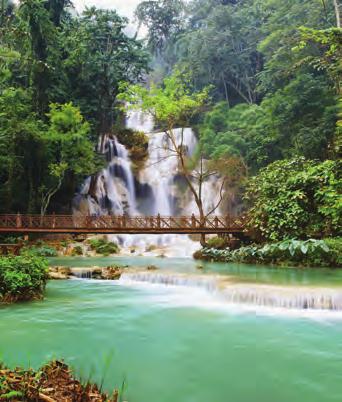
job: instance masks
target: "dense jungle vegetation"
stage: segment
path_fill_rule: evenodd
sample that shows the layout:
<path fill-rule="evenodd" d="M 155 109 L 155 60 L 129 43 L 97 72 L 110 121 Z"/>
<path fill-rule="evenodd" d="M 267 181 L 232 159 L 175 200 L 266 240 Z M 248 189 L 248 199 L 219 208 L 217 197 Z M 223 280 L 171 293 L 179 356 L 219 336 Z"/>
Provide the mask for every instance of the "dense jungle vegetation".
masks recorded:
<path fill-rule="evenodd" d="M 166 77 L 175 77 L 175 89 L 183 88 L 185 94 L 208 94 L 204 103 L 191 115 L 190 124 L 195 127 L 200 139 L 200 154 L 213 161 L 235 158 L 246 170 L 235 190 L 245 198 L 245 207 L 250 210 L 251 222 L 259 238 L 269 240 L 320 238 L 339 235 L 341 226 L 341 134 L 342 126 L 341 67 L 342 53 L 341 6 L 337 0 L 193 0 L 186 2 L 179 0 L 142 1 L 136 11 L 137 25 L 147 27 L 147 37 L 141 40 L 127 33 L 127 21 L 115 12 L 91 8 L 78 15 L 67 0 L 22 0 L 17 4 L 3 0 L 0 14 L 0 212 L 68 212 L 76 189 L 85 176 L 95 173 L 105 161 L 95 151 L 100 136 L 117 129 L 122 120 L 119 91 L 131 84 L 148 84 L 152 82 L 176 105 L 181 94 L 164 85 Z M 136 144 L 136 137 L 125 132 L 126 142 Z"/>

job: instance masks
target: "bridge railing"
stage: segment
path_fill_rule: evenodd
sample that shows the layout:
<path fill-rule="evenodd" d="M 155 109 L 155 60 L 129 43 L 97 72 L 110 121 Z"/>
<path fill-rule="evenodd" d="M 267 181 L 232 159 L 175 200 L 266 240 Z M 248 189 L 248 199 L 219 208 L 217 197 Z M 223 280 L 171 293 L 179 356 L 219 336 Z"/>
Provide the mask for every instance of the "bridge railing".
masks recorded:
<path fill-rule="evenodd" d="M 0 215 L 0 228 L 17 229 L 47 229 L 52 230 L 65 229 L 69 230 L 76 229 L 94 229 L 98 230 L 103 229 L 123 229 L 150 230 L 163 230 L 167 231 L 180 229 L 189 231 L 203 229 L 213 230 L 218 229 L 243 229 L 247 220 L 244 216 L 234 217 L 229 215 L 225 216 L 209 216 L 203 219 L 195 215 L 187 216 L 136 216 L 117 215 L 95 216 L 69 215 L 29 215 L 13 214 L 11 215 Z"/>

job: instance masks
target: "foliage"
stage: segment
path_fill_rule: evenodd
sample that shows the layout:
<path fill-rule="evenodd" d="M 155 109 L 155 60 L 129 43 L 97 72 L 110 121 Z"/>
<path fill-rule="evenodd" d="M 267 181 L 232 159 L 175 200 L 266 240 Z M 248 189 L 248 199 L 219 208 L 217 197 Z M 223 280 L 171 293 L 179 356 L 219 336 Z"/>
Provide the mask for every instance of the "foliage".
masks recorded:
<path fill-rule="evenodd" d="M 148 68 L 148 55 L 142 47 L 142 43 L 126 35 L 125 30 L 127 20 L 121 17 L 113 10 L 99 10 L 94 7 L 85 10 L 79 18 L 70 19 L 66 25 L 63 34 L 63 42 L 67 57 L 64 63 L 69 85 L 68 92 L 69 99 L 81 108 L 82 113 L 100 135 L 110 132 L 115 120 L 115 103 L 121 82 L 133 82 L 140 81 Z"/>
<path fill-rule="evenodd" d="M 271 96 L 266 96 L 260 105 L 253 105 L 241 104 L 229 109 L 225 103 L 219 103 L 211 111 L 206 114 L 203 122 L 200 126 L 201 142 L 206 155 L 211 158 L 217 158 L 226 155 L 238 155 L 244 158 L 249 168 L 254 172 L 260 168 L 276 160 L 296 156 L 302 156 L 322 159 L 328 155 L 329 144 L 334 134 L 336 122 L 336 108 L 333 90 L 328 88 L 327 81 L 323 78 L 316 78 L 311 74 L 303 74 L 292 80 L 285 88 L 280 89 Z"/>
<path fill-rule="evenodd" d="M 91 250 L 95 251 L 98 254 L 106 255 L 115 254 L 119 252 L 119 248 L 117 244 L 113 242 L 108 241 L 103 238 L 99 238 L 101 239 L 90 239 L 89 242 Z"/>
<path fill-rule="evenodd" d="M 145 133 L 141 132 L 134 131 L 127 128 L 118 127 L 114 127 L 114 131 L 119 142 L 125 146 L 129 151 L 131 159 L 133 163 L 133 168 L 139 168 L 146 159 L 148 155 L 148 137 Z"/>
<path fill-rule="evenodd" d="M 83 255 L 83 251 L 82 247 L 78 245 L 78 246 L 73 247 L 72 250 L 72 256 L 79 256 Z"/>
<path fill-rule="evenodd" d="M 182 0 L 168 0 L 154 1 L 148 0 L 140 3 L 135 11 L 135 15 L 138 20 L 140 25 L 145 25 L 148 29 L 148 45 L 152 52 L 158 53 L 163 50 L 168 40 L 179 32 L 180 32 L 184 21 L 183 12 L 185 5 Z"/>
<path fill-rule="evenodd" d="M 202 255 L 206 258 L 227 262 L 256 263 L 288 265 L 334 267 L 342 267 L 341 249 L 342 247 L 342 238 L 327 238 L 323 240 L 310 239 L 306 240 L 299 240 L 291 239 L 273 243 L 267 243 L 264 245 L 255 245 L 245 246 L 234 250 L 226 249 L 222 250 L 214 248 L 206 248 L 202 250 Z"/>
<path fill-rule="evenodd" d="M 48 265 L 46 260 L 40 257 L 29 255 L 24 255 L 16 257 L 13 256 L 0 258 L 0 302 L 8 302 L 24 300 L 29 300 L 33 298 L 42 296 L 47 280 Z"/>
<path fill-rule="evenodd" d="M 36 202 L 37 192 L 38 185 L 42 178 L 42 168 L 45 167 L 46 162 L 43 143 L 41 139 L 41 132 L 45 130 L 45 126 L 42 122 L 38 120 L 36 114 L 32 111 L 30 103 L 31 101 L 30 95 L 22 89 L 17 89 L 9 87 L 3 90 L 0 94 L 0 181 L 1 185 L 0 196 L 0 208 L 7 212 L 11 211 L 16 212 L 24 209 L 24 205 L 28 210 L 32 211 Z M 36 168 L 39 164 L 40 169 Z"/>
<path fill-rule="evenodd" d="M 208 163 L 204 159 L 200 147 L 194 155 L 189 154 L 187 147 L 183 146 L 184 134 L 184 128 L 188 126 L 192 119 L 201 112 L 208 100 L 210 88 L 206 87 L 200 91 L 193 91 L 191 80 L 191 74 L 175 69 L 171 75 L 164 79 L 163 83 L 158 86 L 152 83 L 149 89 L 137 85 L 129 87 L 123 86 L 120 98 L 128 103 L 128 108 L 135 109 L 141 109 L 153 116 L 155 121 L 159 124 L 166 135 L 170 151 L 177 159 L 179 163 L 179 173 L 183 178 L 195 201 L 201 221 L 215 211 L 223 200 L 223 192 L 227 177 L 226 172 L 237 171 L 237 165 L 242 166 L 236 159 L 220 160 Z M 209 211 L 204 210 L 203 197 L 203 183 L 211 176 L 219 177 L 219 173 L 223 175 L 219 192 L 213 208 Z M 175 129 L 180 126 L 180 136 L 178 139 Z M 201 234 L 201 243 L 204 243 L 204 234 Z"/>
<path fill-rule="evenodd" d="M 211 238 L 207 240 L 206 246 L 207 248 L 211 248 L 220 249 L 225 247 L 226 243 L 225 239 L 221 237 L 216 236 L 216 237 Z"/>
<path fill-rule="evenodd" d="M 252 204 L 249 211 L 250 221 L 250 226 L 257 229 L 264 238 L 272 240 L 277 240 L 295 237 L 301 238 L 330 236 L 339 234 L 341 229 L 342 206 L 341 199 L 342 184 L 341 175 L 341 162 L 329 160 L 322 162 L 306 160 L 302 157 L 290 160 L 278 161 L 261 170 L 258 175 L 250 179 L 247 188 L 246 199 Z"/>
<path fill-rule="evenodd" d="M 33 256 L 42 257 L 53 257 L 57 256 L 57 251 L 54 247 L 44 244 L 40 245 L 34 246 L 27 246 L 21 249 L 21 255 Z"/>
<path fill-rule="evenodd" d="M 260 10 L 251 0 L 237 6 L 229 1 L 225 3 L 212 1 L 192 1 L 190 5 L 190 17 L 187 29 L 178 36 L 176 44 L 172 49 L 176 53 L 179 64 L 187 66 L 192 69 L 197 89 L 209 85 L 214 85 L 216 98 L 225 100 L 230 106 L 242 101 L 249 103 L 255 102 L 257 98 L 256 85 L 256 77 L 263 65 L 262 56 L 257 50 L 257 44 L 260 33 L 262 17 Z"/>
<path fill-rule="evenodd" d="M 129 107 L 133 109 L 141 109 L 146 112 L 150 113 L 161 126 L 163 130 L 172 130 L 178 126 L 182 127 L 186 127 L 194 116 L 201 110 L 208 100 L 210 87 L 198 92 L 193 92 L 191 82 L 191 75 L 180 70 L 176 69 L 172 74 L 164 79 L 163 84 L 158 86 L 152 83 L 150 89 L 137 85 L 130 86 L 124 85 L 121 88 L 120 99 L 129 102 Z"/>
<path fill-rule="evenodd" d="M 84 119 L 79 109 L 71 103 L 68 103 L 63 105 L 53 104 L 50 105 L 50 111 L 48 115 L 50 124 L 47 134 L 47 138 L 54 146 L 53 152 L 58 153 L 57 160 L 64 161 L 67 165 L 67 169 L 73 172 L 77 175 L 83 175 L 88 174 L 94 170 L 94 157 L 92 151 L 92 144 L 89 140 L 90 126 Z"/>
<path fill-rule="evenodd" d="M 86 401 L 93 399 L 100 402 L 116 402 L 123 397 L 123 391 L 120 392 L 120 398 L 118 391 L 114 390 L 111 396 L 102 391 L 102 384 L 98 385 L 91 383 L 89 379 L 86 381 L 77 379 L 71 369 L 62 361 L 52 361 L 37 370 L 29 369 L 24 369 L 17 367 L 13 369 L 8 368 L 0 362 L 0 400 L 21 401 L 30 401 L 43 400 L 47 401 L 56 400 L 61 400 L 61 395 L 63 395 L 62 399 L 73 401 L 79 400 Z"/>
<path fill-rule="evenodd" d="M 5 212 L 17 212 L 44 213 L 50 208 L 56 211 L 69 208 L 76 188 L 86 175 L 93 174 L 102 167 L 95 152 L 99 134 L 111 132 L 116 114 L 115 101 L 120 81 L 138 82 L 147 70 L 148 56 L 141 42 L 127 35 L 125 31 L 127 20 L 121 17 L 114 11 L 87 9 L 80 15 L 70 12 L 71 3 L 67 0 L 23 0 L 17 5 L 3 1 L 0 23 L 0 211 Z"/>

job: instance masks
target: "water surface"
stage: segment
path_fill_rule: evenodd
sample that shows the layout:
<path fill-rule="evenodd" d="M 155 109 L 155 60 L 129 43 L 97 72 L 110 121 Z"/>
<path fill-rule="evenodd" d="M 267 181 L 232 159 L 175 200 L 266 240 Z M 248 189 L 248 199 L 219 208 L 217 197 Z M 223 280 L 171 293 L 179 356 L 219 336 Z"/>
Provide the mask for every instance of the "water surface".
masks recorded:
<path fill-rule="evenodd" d="M 0 353 L 10 365 L 38 366 L 53 357 L 64 357 L 84 378 L 103 379 L 106 390 L 121 386 L 123 380 L 127 382 L 126 397 L 129 402 L 295 402 L 340 402 L 342 398 L 342 319 L 320 311 L 310 315 L 294 314 L 272 310 L 267 314 L 261 310 L 248 310 L 218 303 L 205 289 L 98 281 L 71 280 L 49 282 L 46 300 L 0 308 Z M 318 283 L 326 274 L 291 271 L 279 281 L 307 281 Z M 154 264 L 169 270 L 172 264 L 176 270 L 197 270 L 192 260 L 182 262 L 153 259 Z M 255 275 L 256 267 L 241 267 L 210 264 L 204 269 L 233 272 L 240 268 L 246 276 Z M 271 270 L 269 274 L 259 274 L 270 283 L 275 274 Z M 339 282 L 339 274 L 333 274 L 327 281 Z M 143 261 L 134 259 L 135 266 Z"/>

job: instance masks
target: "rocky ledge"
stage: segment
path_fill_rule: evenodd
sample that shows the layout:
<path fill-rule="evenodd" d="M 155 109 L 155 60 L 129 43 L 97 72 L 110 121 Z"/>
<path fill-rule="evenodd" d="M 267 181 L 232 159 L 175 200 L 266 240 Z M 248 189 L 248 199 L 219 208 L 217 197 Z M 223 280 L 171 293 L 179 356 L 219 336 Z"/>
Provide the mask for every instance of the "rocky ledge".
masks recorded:
<path fill-rule="evenodd" d="M 95 267 L 83 268 L 73 267 L 73 268 L 62 266 L 51 266 L 49 269 L 49 278 L 55 280 L 64 280 L 74 278 L 96 279 L 103 280 L 119 280 L 124 271 L 132 270 L 132 267 L 115 265 L 111 266 L 103 267 Z M 149 271 L 153 271 L 158 269 L 155 265 L 150 265 L 145 268 Z"/>

